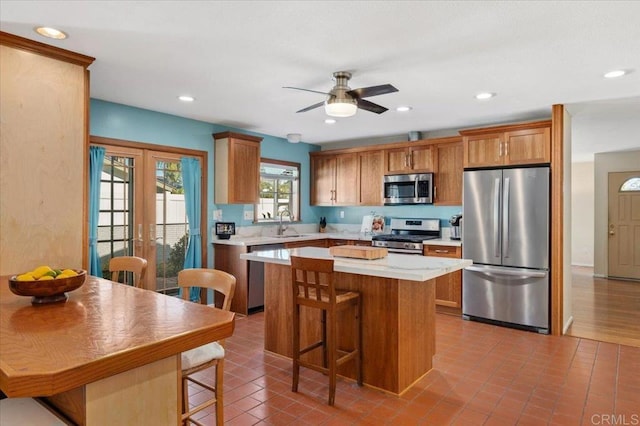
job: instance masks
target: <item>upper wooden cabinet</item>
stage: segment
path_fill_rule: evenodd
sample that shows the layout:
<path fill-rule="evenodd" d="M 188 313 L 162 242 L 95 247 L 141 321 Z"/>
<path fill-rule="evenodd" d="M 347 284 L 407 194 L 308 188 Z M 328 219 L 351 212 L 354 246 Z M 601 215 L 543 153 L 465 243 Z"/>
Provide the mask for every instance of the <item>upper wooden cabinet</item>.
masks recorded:
<path fill-rule="evenodd" d="M 384 166 L 384 150 L 373 150 L 373 151 L 358 152 L 358 205 L 373 206 L 383 205 L 383 188 Z"/>
<path fill-rule="evenodd" d="M 445 142 L 434 145 L 434 150 L 436 162 L 434 185 L 434 205 L 462 205 L 462 199 L 463 161 L 463 147 L 462 138 L 450 138 L 445 144 Z"/>
<path fill-rule="evenodd" d="M 0 257 L 0 275 L 7 275 L 29 270 L 42 263 L 67 267 L 87 269 L 88 213 L 87 205 L 89 162 L 88 126 L 89 108 L 89 67 L 94 58 L 20 37 L 0 31 L 0 109 L 2 117 L 0 121 L 0 228 L 1 232 Z"/>
<path fill-rule="evenodd" d="M 464 168 L 487 167 L 509 165 L 532 164 L 551 163 L 551 138 L 550 133 L 551 121 L 547 120 L 520 124 L 459 131 L 463 137 L 464 151 Z"/>
<path fill-rule="evenodd" d="M 357 190 L 353 190 L 356 186 L 358 178 L 357 172 L 358 158 L 356 153 L 350 153 L 330 155 L 319 155 L 311 152 L 311 204 L 322 206 L 356 205 L 358 201 Z"/>
<path fill-rule="evenodd" d="M 215 145 L 215 204 L 257 204 L 259 195 L 260 151 L 260 143 L 262 138 L 231 132 L 213 134 Z"/>
<path fill-rule="evenodd" d="M 431 144 L 421 144 L 415 141 L 412 146 L 404 146 L 396 148 L 384 149 L 386 167 L 385 174 L 396 174 L 412 172 L 432 172 L 434 167 L 433 148 Z"/>

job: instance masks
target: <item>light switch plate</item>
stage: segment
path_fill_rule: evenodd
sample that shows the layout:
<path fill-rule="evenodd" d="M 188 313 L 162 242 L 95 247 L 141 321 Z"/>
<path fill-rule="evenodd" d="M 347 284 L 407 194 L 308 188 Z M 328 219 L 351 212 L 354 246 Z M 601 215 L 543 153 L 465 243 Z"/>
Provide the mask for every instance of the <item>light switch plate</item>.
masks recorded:
<path fill-rule="evenodd" d="M 213 219 L 218 221 L 222 220 L 222 210 L 220 209 L 218 209 L 213 211 Z"/>
<path fill-rule="evenodd" d="M 244 211 L 244 219 L 247 220 L 253 220 L 253 211 Z"/>

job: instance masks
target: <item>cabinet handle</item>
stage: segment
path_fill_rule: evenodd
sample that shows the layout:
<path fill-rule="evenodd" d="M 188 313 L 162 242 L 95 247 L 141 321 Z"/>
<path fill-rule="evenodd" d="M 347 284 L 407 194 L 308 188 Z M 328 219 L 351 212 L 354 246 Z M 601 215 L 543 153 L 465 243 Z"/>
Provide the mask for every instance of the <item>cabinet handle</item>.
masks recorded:
<path fill-rule="evenodd" d="M 437 198 L 437 188 L 435 185 L 433 188 L 433 200 L 435 201 Z"/>
<path fill-rule="evenodd" d="M 433 250 L 437 253 L 449 253 L 449 251 L 447 250 L 443 250 L 435 249 L 437 250 Z"/>
<path fill-rule="evenodd" d="M 413 168 L 413 156 L 411 152 L 409 155 L 409 168 Z"/>
<path fill-rule="evenodd" d="M 405 168 L 408 168 L 409 167 L 408 162 L 408 154 L 405 154 L 404 159 L 404 164 Z"/>
<path fill-rule="evenodd" d="M 509 153 L 509 142 L 507 141 L 505 141 L 505 157 L 508 157 Z"/>
<path fill-rule="evenodd" d="M 499 141 L 499 157 L 502 157 L 502 141 Z"/>

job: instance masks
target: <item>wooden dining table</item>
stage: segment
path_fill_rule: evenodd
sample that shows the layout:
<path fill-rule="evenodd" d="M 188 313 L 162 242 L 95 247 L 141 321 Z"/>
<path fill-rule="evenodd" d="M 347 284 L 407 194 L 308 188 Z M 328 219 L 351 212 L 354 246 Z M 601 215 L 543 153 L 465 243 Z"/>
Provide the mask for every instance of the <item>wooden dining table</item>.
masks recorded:
<path fill-rule="evenodd" d="M 89 276 L 82 287 L 69 293 L 67 302 L 38 305 L 31 305 L 31 298 L 12 294 L 8 286 L 8 276 L 0 278 L 0 389 L 9 397 L 38 397 L 75 423 L 81 425 L 141 424 L 176 425 L 180 423 L 181 394 L 180 390 L 181 352 L 231 336 L 234 329 L 234 314 L 229 312 L 147 290 L 140 289 L 95 277 Z"/>

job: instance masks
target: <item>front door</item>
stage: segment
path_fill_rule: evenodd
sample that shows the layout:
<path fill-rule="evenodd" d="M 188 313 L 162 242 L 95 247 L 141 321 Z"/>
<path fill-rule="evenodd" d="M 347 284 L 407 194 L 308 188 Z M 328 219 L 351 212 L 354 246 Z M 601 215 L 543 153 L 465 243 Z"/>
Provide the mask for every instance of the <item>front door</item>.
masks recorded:
<path fill-rule="evenodd" d="M 608 275 L 614 277 L 640 280 L 640 171 L 633 172 L 621 172 L 609 173 L 608 192 L 609 225 L 608 270 Z"/>

